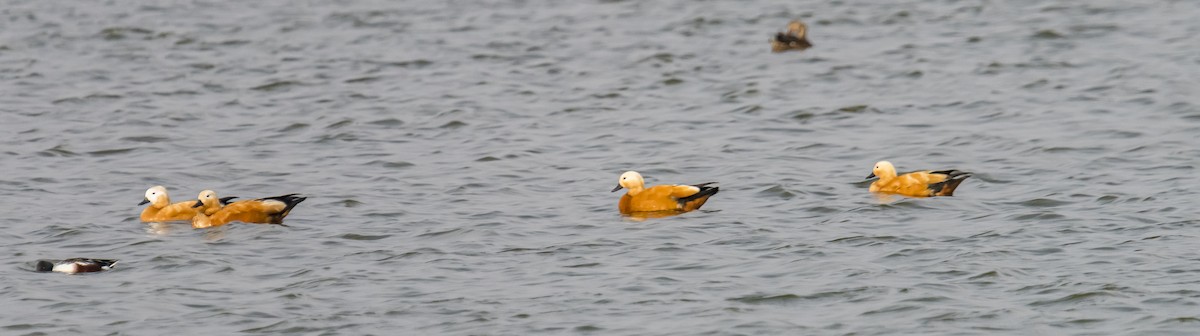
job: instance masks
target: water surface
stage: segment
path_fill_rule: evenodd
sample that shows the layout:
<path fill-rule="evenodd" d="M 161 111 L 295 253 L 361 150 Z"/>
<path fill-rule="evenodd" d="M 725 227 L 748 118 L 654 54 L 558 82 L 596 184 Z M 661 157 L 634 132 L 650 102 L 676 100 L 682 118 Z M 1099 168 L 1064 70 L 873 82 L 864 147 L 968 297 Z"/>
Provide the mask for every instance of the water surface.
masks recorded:
<path fill-rule="evenodd" d="M 1193 333 L 1199 324 L 1197 160 L 1200 3 L 1192 1 L 911 1 L 889 2 L 541 1 L 133 2 L 81 3 L 5 1 L 0 14 L 0 224 L 0 243 L 8 253 L 0 280 L 0 334 L 314 334 L 600 334 L 611 335 L 888 334 L 1084 335 Z M 246 198 L 301 192 L 311 197 L 288 216 L 287 227 L 245 224 L 195 231 L 185 224 L 147 225 L 137 220 L 143 190 L 161 183 L 181 202 L 206 189 Z M 639 170 L 651 184 L 720 181 L 723 189 L 702 210 L 668 218 L 632 222 L 618 215 L 613 185 L 624 170 Z M 952 168 L 976 172 L 951 198 L 880 200 L 866 192 L 871 165 L 885 158 L 903 170 Z M 71 276 L 31 272 L 37 258 L 112 257 L 122 262 L 111 272 Z M 808 21 L 814 48 L 798 53 L 770 54 L 767 39 L 796 17 Z"/>

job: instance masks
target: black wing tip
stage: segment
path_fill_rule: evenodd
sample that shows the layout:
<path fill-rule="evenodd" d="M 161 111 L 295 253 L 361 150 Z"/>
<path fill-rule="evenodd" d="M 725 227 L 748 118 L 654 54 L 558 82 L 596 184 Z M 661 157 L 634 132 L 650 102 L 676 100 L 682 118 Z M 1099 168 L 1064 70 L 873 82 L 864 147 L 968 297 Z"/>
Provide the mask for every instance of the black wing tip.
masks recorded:
<path fill-rule="evenodd" d="M 292 193 L 294 194 L 289 194 L 271 197 L 262 198 L 258 200 L 275 200 L 283 202 L 289 206 L 293 206 L 300 203 L 307 199 L 307 197 L 301 196 L 297 193 Z"/>
<path fill-rule="evenodd" d="M 952 169 L 950 170 L 932 171 L 929 173 L 936 174 L 948 175 L 950 179 L 959 178 L 964 178 L 968 177 L 974 173 Z"/>
<path fill-rule="evenodd" d="M 948 179 L 941 182 L 930 184 L 929 189 L 934 196 L 952 196 L 957 187 L 967 178 L 970 177 L 970 173 L 964 172 L 958 172 L 961 174 L 952 175 L 946 174 L 952 176 Z"/>
<path fill-rule="evenodd" d="M 295 193 L 278 196 L 265 198 L 259 200 L 276 200 L 285 203 L 285 208 L 277 214 L 271 215 L 271 224 L 282 224 L 283 218 L 287 216 L 294 207 L 307 199 L 307 197 L 297 196 L 301 194 Z"/>
<path fill-rule="evenodd" d="M 716 194 L 720 191 L 718 186 L 709 186 L 718 183 L 716 182 L 709 182 L 693 185 L 694 186 L 700 188 L 700 191 L 692 195 L 685 197 L 677 199 L 679 204 L 685 204 L 695 200 L 711 196 Z"/>
<path fill-rule="evenodd" d="M 91 259 L 94 261 L 100 264 L 105 267 L 111 267 L 117 264 L 119 260 L 111 259 Z"/>

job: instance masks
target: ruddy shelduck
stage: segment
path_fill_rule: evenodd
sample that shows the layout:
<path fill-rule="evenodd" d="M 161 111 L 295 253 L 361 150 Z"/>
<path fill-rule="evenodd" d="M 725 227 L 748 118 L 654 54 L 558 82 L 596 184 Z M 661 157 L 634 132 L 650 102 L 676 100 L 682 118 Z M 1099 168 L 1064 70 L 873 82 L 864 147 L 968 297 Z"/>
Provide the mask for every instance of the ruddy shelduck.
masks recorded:
<path fill-rule="evenodd" d="M 779 32 L 770 41 L 773 52 L 781 52 L 791 50 L 804 50 L 813 46 L 808 40 L 806 35 L 807 31 L 807 26 L 802 22 L 798 20 L 789 22 L 786 32 Z"/>
<path fill-rule="evenodd" d="M 36 270 L 39 272 L 59 272 L 71 274 L 89 272 L 97 272 L 110 269 L 115 266 L 118 260 L 104 259 L 76 258 L 72 258 L 58 261 L 48 260 L 41 260 L 36 263 Z"/>
<path fill-rule="evenodd" d="M 931 171 L 927 170 L 910 172 L 898 175 L 893 164 L 887 161 L 881 161 L 876 163 L 871 174 L 867 176 L 867 179 L 878 177 L 879 179 L 870 184 L 869 192 L 874 192 L 894 194 L 915 197 L 946 196 L 952 196 L 955 189 L 972 173 L 955 170 Z"/>
<path fill-rule="evenodd" d="M 150 188 L 145 192 L 144 199 L 139 205 L 150 203 L 142 212 L 140 216 L 141 221 L 146 222 L 155 222 L 172 221 L 191 220 L 199 211 L 192 206 L 194 202 L 182 202 L 171 204 L 166 188 L 162 186 L 155 186 Z"/>
<path fill-rule="evenodd" d="M 283 220 L 295 206 L 306 199 L 295 194 L 286 195 L 234 202 L 221 207 L 210 214 L 203 212 L 197 213 L 192 220 L 193 228 L 203 228 L 221 226 L 236 221 L 248 223 L 281 224 Z M 204 197 L 194 202 L 193 206 L 197 208 L 207 208 Z M 214 200 L 216 193 L 212 193 Z M 210 198 L 209 202 L 214 202 Z"/>
<path fill-rule="evenodd" d="M 716 182 L 711 182 L 693 185 L 660 185 L 646 188 L 643 177 L 635 171 L 627 171 L 620 176 L 617 187 L 611 191 L 615 192 L 623 188 L 629 190 L 621 198 L 618 205 L 619 211 L 623 214 L 646 212 L 671 211 L 685 212 L 699 209 L 710 197 L 718 192 L 719 188 L 715 186 Z"/>
<path fill-rule="evenodd" d="M 195 209 L 196 207 L 206 215 L 212 215 L 222 208 L 223 206 L 228 205 L 231 200 L 239 198 L 235 196 L 218 198 L 216 192 L 211 190 L 203 190 L 198 196 L 198 202 L 192 205 Z"/>

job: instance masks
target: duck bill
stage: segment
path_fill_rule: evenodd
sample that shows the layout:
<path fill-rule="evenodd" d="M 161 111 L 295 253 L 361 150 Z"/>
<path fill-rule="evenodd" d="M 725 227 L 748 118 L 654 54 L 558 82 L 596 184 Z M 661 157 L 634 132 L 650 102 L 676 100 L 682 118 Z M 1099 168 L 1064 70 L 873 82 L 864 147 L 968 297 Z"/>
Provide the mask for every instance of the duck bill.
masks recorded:
<path fill-rule="evenodd" d="M 137 205 L 143 205 L 151 202 L 150 201 L 150 200 L 145 198 Z"/>
<path fill-rule="evenodd" d="M 196 208 L 203 206 L 203 201 L 198 199 L 196 203 L 191 207 Z"/>
<path fill-rule="evenodd" d="M 623 188 L 621 185 L 617 185 L 611 192 L 615 192 Z"/>
<path fill-rule="evenodd" d="M 874 178 L 877 176 L 873 173 L 872 173 L 865 178 L 865 179 L 869 179 Z"/>

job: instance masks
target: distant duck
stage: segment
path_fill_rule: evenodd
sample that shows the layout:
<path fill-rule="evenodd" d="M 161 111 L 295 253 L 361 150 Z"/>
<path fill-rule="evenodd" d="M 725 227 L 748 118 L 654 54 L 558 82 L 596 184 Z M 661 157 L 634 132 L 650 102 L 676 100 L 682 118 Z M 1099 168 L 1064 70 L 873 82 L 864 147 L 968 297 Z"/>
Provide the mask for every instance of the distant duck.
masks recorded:
<path fill-rule="evenodd" d="M 197 213 L 192 219 L 193 228 L 203 228 L 221 226 L 236 221 L 248 223 L 275 224 L 282 224 L 283 220 L 294 207 L 306 199 L 295 194 L 286 195 L 234 202 L 223 206 L 207 215 L 209 206 L 203 197 L 192 203 L 195 208 L 206 208 L 204 212 Z M 215 202 L 215 191 L 212 195 L 214 199 L 208 199 L 210 204 Z"/>
<path fill-rule="evenodd" d="M 47 260 L 39 260 L 36 265 L 37 272 L 60 272 L 69 274 L 91 272 L 97 272 L 110 269 L 115 266 L 118 260 L 106 259 L 72 258 L 59 261 Z"/>
<path fill-rule="evenodd" d="M 787 31 L 777 33 L 775 37 L 770 40 L 773 52 L 782 52 L 790 50 L 804 50 L 813 46 L 806 37 L 807 29 L 807 25 L 798 20 L 790 22 L 787 27 Z"/>
<path fill-rule="evenodd" d="M 145 192 L 144 199 L 139 205 L 150 203 L 142 212 L 140 216 L 141 221 L 146 222 L 154 222 L 173 221 L 190 220 L 199 212 L 191 206 L 194 202 L 182 202 L 171 204 L 165 187 L 161 186 L 155 186 L 150 188 Z"/>
<path fill-rule="evenodd" d="M 623 214 L 628 214 L 642 212 L 675 211 L 684 212 L 696 210 L 703 206 L 709 197 L 716 194 L 719 190 L 715 182 L 711 182 L 693 185 L 660 185 L 646 188 L 643 177 L 635 171 L 627 171 L 620 176 L 617 187 L 611 191 L 615 192 L 623 188 L 629 190 L 620 200 L 618 205 L 619 211 Z"/>
<path fill-rule="evenodd" d="M 896 194 L 915 197 L 952 196 L 955 189 L 972 173 L 954 170 L 929 171 L 929 170 L 910 172 L 898 175 L 893 164 L 887 161 L 880 161 L 875 164 L 872 174 L 868 175 L 867 179 L 878 177 L 879 179 L 871 183 L 869 191 L 883 193 Z"/>

